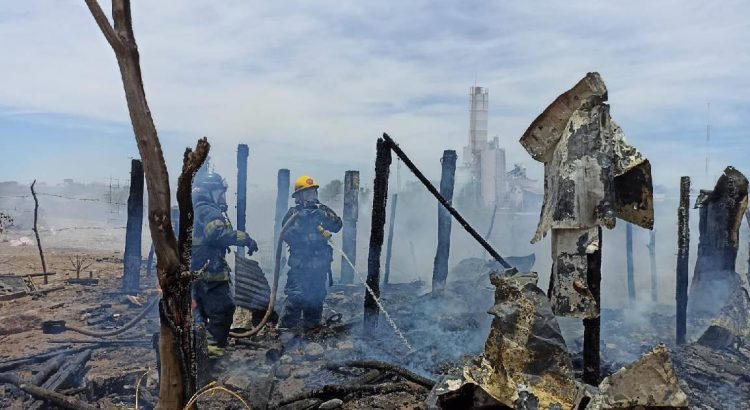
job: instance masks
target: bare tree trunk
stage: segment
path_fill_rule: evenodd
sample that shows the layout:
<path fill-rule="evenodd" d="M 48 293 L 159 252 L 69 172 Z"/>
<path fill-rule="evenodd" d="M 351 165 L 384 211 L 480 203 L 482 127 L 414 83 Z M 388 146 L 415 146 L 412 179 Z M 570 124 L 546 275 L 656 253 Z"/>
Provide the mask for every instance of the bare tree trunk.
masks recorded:
<path fill-rule="evenodd" d="M 189 274 L 192 228 L 192 211 L 191 190 L 192 178 L 207 156 L 210 146 L 205 138 L 198 141 L 195 151 L 185 149 L 182 172 L 178 180 L 177 198 L 180 209 L 180 226 L 179 239 L 174 236 L 170 212 L 170 190 L 168 173 L 155 126 L 147 102 L 143 86 L 139 61 L 139 55 L 133 31 L 129 0 L 112 0 L 113 27 L 109 22 L 96 0 L 84 0 L 99 27 L 115 53 L 123 83 L 128 108 L 136 140 L 143 163 L 148 192 L 148 214 L 149 226 L 157 258 L 157 277 L 163 296 L 160 306 L 160 356 L 161 362 L 159 408 L 170 409 L 183 408 L 196 387 L 195 357 L 191 311 L 190 284 L 193 276 Z"/>
<path fill-rule="evenodd" d="M 356 251 L 359 198 L 359 171 L 351 170 L 345 172 L 344 185 L 343 227 L 342 238 L 342 250 L 351 261 L 356 265 Z M 351 284 L 354 276 L 354 270 L 345 260 L 342 255 L 340 279 L 340 283 L 345 284 Z M 387 279 L 389 265 L 386 258 L 386 277 Z"/>
<path fill-rule="evenodd" d="M 447 209 L 438 203 L 438 240 L 436 254 L 434 260 L 432 282 L 432 291 L 442 291 L 445 285 L 447 279 L 450 248 L 451 224 L 451 216 Z M 455 175 L 457 155 L 454 150 L 445 150 L 441 159 L 442 169 L 440 187 L 440 193 L 442 197 L 446 199 L 448 203 L 452 203 L 455 180 Z"/>
<path fill-rule="evenodd" d="M 34 231 L 40 255 L 42 267 L 44 275 L 44 285 L 48 284 L 48 280 L 46 264 L 42 247 L 38 230 L 37 222 L 38 218 L 38 210 L 39 206 L 37 197 L 34 188 L 36 181 L 35 179 L 31 185 L 31 192 L 35 203 L 34 214 L 34 220 L 33 231 Z"/>

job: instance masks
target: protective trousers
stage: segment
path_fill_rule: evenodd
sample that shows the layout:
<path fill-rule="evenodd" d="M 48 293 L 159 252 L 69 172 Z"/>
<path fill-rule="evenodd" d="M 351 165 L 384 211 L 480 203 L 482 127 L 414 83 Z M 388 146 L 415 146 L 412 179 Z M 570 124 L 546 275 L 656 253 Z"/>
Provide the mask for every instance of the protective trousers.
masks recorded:
<path fill-rule="evenodd" d="M 214 344 L 220 347 L 226 347 L 235 309 L 229 282 L 227 281 L 207 281 L 200 279 L 193 282 L 192 297 L 196 304 L 194 311 L 196 322 L 201 323 L 205 323 L 209 338 L 209 344 Z"/>
<path fill-rule="evenodd" d="M 323 304 L 327 291 L 326 287 L 327 283 L 328 267 L 313 269 L 297 268 L 291 268 L 287 275 L 288 279 L 284 291 L 287 297 L 281 320 L 281 327 L 293 328 L 298 326 L 301 318 L 305 329 L 311 329 L 319 326 L 322 316 Z"/>

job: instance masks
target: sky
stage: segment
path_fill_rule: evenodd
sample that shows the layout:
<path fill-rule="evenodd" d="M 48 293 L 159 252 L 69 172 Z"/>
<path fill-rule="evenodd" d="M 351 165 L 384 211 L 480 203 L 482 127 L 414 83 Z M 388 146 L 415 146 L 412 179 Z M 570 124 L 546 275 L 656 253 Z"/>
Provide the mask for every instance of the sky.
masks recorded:
<path fill-rule="evenodd" d="M 524 163 L 532 177 L 542 178 L 542 166 L 530 158 L 517 141 L 532 120 L 558 95 L 571 87 L 589 71 L 599 71 L 608 87 L 612 118 L 622 127 L 630 142 L 652 161 L 655 183 L 677 189 L 680 175 L 690 175 L 708 184 L 729 164 L 748 173 L 750 94 L 750 2 L 664 1 L 593 2 L 589 1 L 439 2 L 417 1 L 222 1 L 133 1 L 133 21 L 147 97 L 161 139 L 171 175 L 176 178 L 184 149 L 203 136 L 210 138 L 214 169 L 234 181 L 236 144 L 245 142 L 250 148 L 249 184 L 264 187 L 274 186 L 278 168 L 290 168 L 293 175 L 310 174 L 324 181 L 342 177 L 347 169 L 361 169 L 364 183 L 371 182 L 376 139 L 387 131 L 432 179 L 439 178 L 439 159 L 444 149 L 461 150 L 468 140 L 468 91 L 473 84 L 490 88 L 489 135 L 499 137 L 510 163 Z M 0 180 L 61 182 L 64 177 L 87 182 L 103 182 L 110 177 L 127 179 L 131 157 L 138 157 L 115 57 L 83 2 L 31 0 L 0 5 L 0 47 L 4 52 L 0 71 L 0 142 L 6 154 L 0 162 Z M 710 104 L 711 141 L 705 143 Z M 704 168 L 707 152 L 709 159 L 708 179 Z M 109 1 L 100 2 L 109 15 Z"/>

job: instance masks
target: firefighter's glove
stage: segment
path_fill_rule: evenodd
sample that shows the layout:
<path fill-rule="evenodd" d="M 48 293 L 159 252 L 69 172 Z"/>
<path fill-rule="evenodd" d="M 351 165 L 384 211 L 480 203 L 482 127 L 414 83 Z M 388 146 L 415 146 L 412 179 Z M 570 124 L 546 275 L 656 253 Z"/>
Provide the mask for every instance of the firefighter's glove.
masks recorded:
<path fill-rule="evenodd" d="M 238 234 L 238 240 L 237 245 L 246 247 L 249 256 L 255 252 L 259 250 L 258 246 L 256 241 L 251 238 L 247 233 L 239 231 Z"/>

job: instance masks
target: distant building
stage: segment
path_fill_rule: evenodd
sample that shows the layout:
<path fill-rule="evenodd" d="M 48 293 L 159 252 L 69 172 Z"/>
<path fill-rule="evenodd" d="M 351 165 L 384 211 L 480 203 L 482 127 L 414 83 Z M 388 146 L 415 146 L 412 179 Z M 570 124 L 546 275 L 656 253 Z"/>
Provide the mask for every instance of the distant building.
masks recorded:
<path fill-rule="evenodd" d="M 470 107 L 469 144 L 463 150 L 464 167 L 470 171 L 470 188 L 467 192 L 474 196 L 473 200 L 475 204 L 489 207 L 502 206 L 506 200 L 507 190 L 505 155 L 505 150 L 499 146 L 499 138 L 495 137 L 488 142 L 488 101 L 489 93 L 486 88 L 475 86 L 470 88 Z"/>
<path fill-rule="evenodd" d="M 519 164 L 515 164 L 513 169 L 507 173 L 508 191 L 506 206 L 512 210 L 520 212 L 540 210 L 543 200 L 544 192 L 542 188 L 537 184 L 537 180 L 531 179 L 527 177 L 525 167 Z"/>

